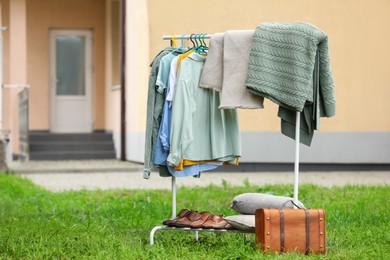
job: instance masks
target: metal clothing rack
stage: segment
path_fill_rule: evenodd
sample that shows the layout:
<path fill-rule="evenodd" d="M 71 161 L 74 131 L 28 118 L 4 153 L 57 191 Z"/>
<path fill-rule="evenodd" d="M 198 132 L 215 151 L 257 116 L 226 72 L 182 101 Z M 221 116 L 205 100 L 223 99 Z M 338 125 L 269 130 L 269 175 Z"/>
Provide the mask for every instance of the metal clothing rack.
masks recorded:
<path fill-rule="evenodd" d="M 298 197 L 299 175 L 299 166 L 300 142 L 300 112 L 296 112 L 295 138 L 295 150 L 294 173 L 294 193 L 293 200 L 295 204 L 298 204 Z M 152 229 L 150 233 L 150 245 L 154 245 L 154 235 L 157 231 L 162 230 L 170 230 L 179 231 L 177 230 L 186 231 L 194 231 L 195 239 L 198 240 L 198 231 L 221 232 L 247 233 L 243 231 L 238 230 L 216 229 L 189 228 L 188 227 L 184 228 L 169 227 L 164 225 L 162 226 L 157 226 Z M 172 176 L 171 186 L 172 192 L 172 219 L 176 217 L 176 177 Z M 191 35 L 186 34 L 184 35 L 163 35 L 163 40 L 171 40 L 171 46 L 173 46 L 173 41 L 176 39 L 195 39 L 192 37 L 196 34 L 191 34 Z M 198 35 L 202 35 L 201 38 L 204 39 L 209 39 L 212 35 L 197 34 Z M 296 206 L 293 207 L 296 208 Z"/>

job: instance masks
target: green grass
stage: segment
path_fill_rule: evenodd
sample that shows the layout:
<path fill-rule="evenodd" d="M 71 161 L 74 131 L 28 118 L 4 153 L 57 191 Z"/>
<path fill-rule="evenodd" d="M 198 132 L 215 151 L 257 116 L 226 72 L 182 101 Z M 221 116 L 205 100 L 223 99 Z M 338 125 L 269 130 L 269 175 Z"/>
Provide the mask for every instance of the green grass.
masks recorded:
<path fill-rule="evenodd" d="M 242 234 L 201 232 L 199 242 L 195 241 L 192 233 L 181 231 L 161 231 L 156 233 L 156 246 L 149 246 L 149 234 L 151 229 L 170 216 L 171 206 L 170 190 L 136 190 L 85 191 L 53 193 L 36 186 L 29 181 L 14 175 L 0 174 L 0 259 L 66 259 L 70 258 L 117 259 L 277 259 L 316 259 L 325 257 L 315 255 L 305 256 L 291 253 L 282 255 L 265 255 L 256 250 L 254 234 Z M 327 215 L 327 259 L 390 259 L 390 242 L 389 205 L 390 191 L 388 186 L 370 187 L 354 186 L 327 188 L 311 185 L 300 185 L 300 200 L 309 208 L 325 208 Z M 206 188 L 180 188 L 177 193 L 178 203 L 178 210 L 184 207 L 229 215 L 236 214 L 228 208 L 230 201 L 235 195 L 246 192 L 262 192 L 280 195 L 291 195 L 293 185 L 252 186 L 246 181 L 242 187 L 233 187 L 224 181 L 223 187 L 210 186 Z"/>

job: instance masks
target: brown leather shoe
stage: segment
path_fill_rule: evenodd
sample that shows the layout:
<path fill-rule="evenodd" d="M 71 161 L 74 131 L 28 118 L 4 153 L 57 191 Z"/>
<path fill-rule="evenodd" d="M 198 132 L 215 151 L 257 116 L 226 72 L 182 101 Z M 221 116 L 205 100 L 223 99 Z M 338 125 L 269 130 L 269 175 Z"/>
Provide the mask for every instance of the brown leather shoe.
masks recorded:
<path fill-rule="evenodd" d="M 204 222 L 206 222 L 210 216 L 211 215 L 207 212 L 201 212 L 201 217 L 197 220 L 194 221 L 189 224 L 190 227 L 193 228 L 201 228 Z"/>
<path fill-rule="evenodd" d="M 224 220 L 223 215 L 216 215 L 212 214 L 204 224 L 203 222 L 202 228 L 209 229 L 230 229 L 232 228 L 231 225 Z"/>
<path fill-rule="evenodd" d="M 182 209 L 174 219 L 170 219 L 166 220 L 163 221 L 163 225 L 168 225 L 169 227 L 171 223 L 186 216 L 187 215 L 189 215 L 192 211 L 188 209 Z"/>
<path fill-rule="evenodd" d="M 202 214 L 197 211 L 194 211 L 189 214 L 185 216 L 184 217 L 172 222 L 171 225 L 171 226 L 176 227 L 190 227 L 190 224 L 195 221 L 199 220 L 201 218 Z"/>

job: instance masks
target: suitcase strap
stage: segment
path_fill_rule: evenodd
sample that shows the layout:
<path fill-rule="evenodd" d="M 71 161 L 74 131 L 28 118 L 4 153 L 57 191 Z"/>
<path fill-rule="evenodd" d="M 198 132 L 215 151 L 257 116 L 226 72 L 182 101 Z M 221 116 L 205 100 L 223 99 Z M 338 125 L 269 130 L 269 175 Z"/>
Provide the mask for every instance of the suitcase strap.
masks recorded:
<path fill-rule="evenodd" d="M 309 254 L 310 250 L 310 217 L 309 210 L 307 209 L 305 209 L 305 215 L 306 219 L 305 223 L 306 241 L 306 248 L 305 253 L 306 255 Z M 285 219 L 283 209 L 280 209 L 280 242 L 281 252 L 283 253 L 285 250 L 285 230 L 284 225 Z"/>
<path fill-rule="evenodd" d="M 310 217 L 309 210 L 305 209 L 306 223 L 306 245 L 305 254 L 308 255 L 310 251 Z"/>
<path fill-rule="evenodd" d="M 280 244 L 281 250 L 281 252 L 284 253 L 285 245 L 284 247 L 285 242 L 285 238 L 284 223 L 285 221 L 283 209 L 280 209 L 280 240 L 281 246 Z"/>

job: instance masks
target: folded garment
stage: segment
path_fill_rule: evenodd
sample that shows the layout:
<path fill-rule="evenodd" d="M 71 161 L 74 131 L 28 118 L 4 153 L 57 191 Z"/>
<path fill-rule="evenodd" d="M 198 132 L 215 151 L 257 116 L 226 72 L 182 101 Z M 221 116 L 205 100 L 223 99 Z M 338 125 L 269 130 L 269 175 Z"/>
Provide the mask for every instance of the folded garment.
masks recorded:
<path fill-rule="evenodd" d="M 330 65 L 328 42 L 328 35 L 311 24 L 298 22 L 294 23 L 264 23 L 257 27 L 254 34 L 249 61 L 248 73 L 246 85 L 249 92 L 268 98 L 280 106 L 278 115 L 281 119 L 282 134 L 295 139 L 295 126 L 296 112 L 301 112 L 300 142 L 309 146 L 313 136 L 314 130 L 319 130 L 319 119 L 324 116 L 330 117 L 335 115 L 335 102 L 333 77 Z"/>
<path fill-rule="evenodd" d="M 223 76 L 221 102 L 219 108 L 226 109 L 238 108 L 251 109 L 263 108 L 263 102 L 264 98 L 253 94 L 247 91 L 245 83 L 248 70 L 249 57 L 251 49 L 254 30 L 234 30 L 225 32 L 223 44 Z"/>
<path fill-rule="evenodd" d="M 319 92 L 314 94 L 322 96 L 321 102 L 325 110 L 322 114 L 329 117 L 335 115 L 335 104 L 333 78 L 330 65 L 327 34 L 310 24 L 297 22 L 295 23 L 264 23 L 257 27 L 254 34 L 249 61 L 248 74 L 246 84 L 248 90 L 257 95 L 266 97 L 278 104 L 294 111 L 302 112 L 305 105 L 313 103 L 318 97 L 314 97 L 313 79 L 317 50 L 319 54 Z"/>
<path fill-rule="evenodd" d="M 201 76 L 199 84 L 200 87 L 213 89 L 217 91 L 221 91 L 222 87 L 223 77 L 223 59 L 224 33 L 215 33 L 210 37 L 209 48 L 206 61 L 205 62 Z"/>

